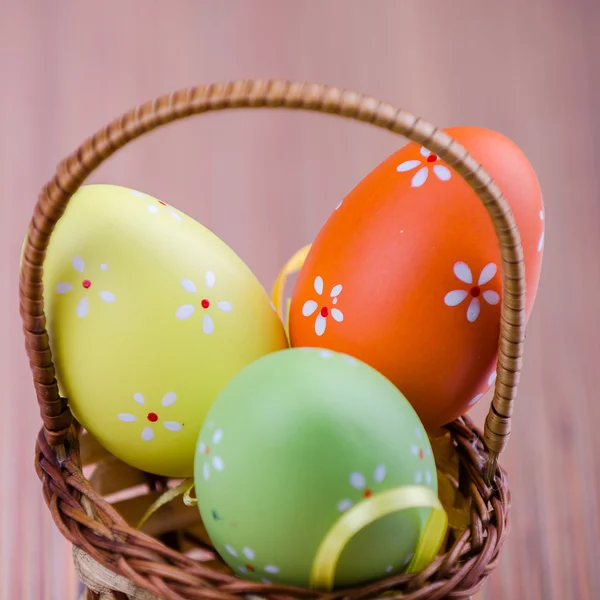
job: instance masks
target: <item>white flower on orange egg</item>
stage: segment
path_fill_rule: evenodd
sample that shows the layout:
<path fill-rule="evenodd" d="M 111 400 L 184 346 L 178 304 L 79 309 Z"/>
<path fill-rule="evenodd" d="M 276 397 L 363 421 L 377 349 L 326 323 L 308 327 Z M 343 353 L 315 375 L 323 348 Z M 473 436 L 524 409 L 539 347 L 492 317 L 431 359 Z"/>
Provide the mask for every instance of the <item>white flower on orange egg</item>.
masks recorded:
<path fill-rule="evenodd" d="M 202 313 L 202 331 L 207 335 L 213 334 L 214 328 L 214 320 L 210 313 L 212 309 L 213 301 L 208 295 L 202 295 L 200 300 L 195 304 L 185 304 L 179 307 L 176 312 L 177 319 L 184 320 L 188 319 L 198 310 Z M 182 279 L 181 284 L 182 288 L 187 292 L 191 294 L 197 294 L 198 289 L 195 283 L 190 279 Z M 209 291 L 214 288 L 216 280 L 215 274 L 211 271 L 206 271 L 204 279 L 205 286 Z M 232 306 L 230 302 L 221 300 L 216 303 L 216 308 L 223 313 L 228 313 L 232 311 Z"/>
<path fill-rule="evenodd" d="M 83 318 L 88 315 L 90 307 L 90 297 L 97 295 L 104 303 L 113 303 L 116 299 L 115 294 L 104 289 L 97 289 L 102 283 L 91 276 L 87 277 L 85 275 L 86 266 L 84 260 L 78 256 L 73 256 L 71 263 L 75 272 L 71 278 L 71 281 L 64 281 L 57 284 L 55 289 L 57 294 L 61 295 L 73 292 L 82 295 L 76 307 L 76 313 L 78 317 Z M 108 265 L 104 263 L 100 264 L 100 269 L 103 273 L 108 270 Z"/>
<path fill-rule="evenodd" d="M 471 399 L 468 404 L 469 407 L 473 406 L 482 399 L 485 395 L 485 393 L 479 393 Z"/>
<path fill-rule="evenodd" d="M 539 217 L 542 222 L 542 228 L 543 226 L 542 232 L 539 239 L 537 248 L 538 252 L 542 251 L 544 246 L 545 236 L 544 220 L 545 218 L 544 211 L 540 209 L 539 213 Z"/>
<path fill-rule="evenodd" d="M 133 400 L 140 406 L 144 408 L 144 411 L 136 410 L 138 414 L 130 413 L 119 413 L 118 418 L 121 422 L 128 423 L 142 423 L 141 435 L 141 439 L 148 442 L 152 441 L 155 437 L 155 427 L 161 427 L 171 432 L 178 432 L 182 430 L 183 425 L 177 421 L 171 420 L 167 420 L 163 418 L 162 410 L 150 410 L 145 397 L 138 392 L 133 395 Z M 173 392 L 168 392 L 161 398 L 161 407 L 166 408 L 172 406 L 177 401 L 177 395 Z"/>
<path fill-rule="evenodd" d="M 243 547 L 240 553 L 232 545 L 226 544 L 225 549 L 230 556 L 233 557 L 238 564 L 237 571 L 247 575 L 251 574 L 255 574 L 260 577 L 263 583 L 271 583 L 271 581 L 261 574 L 265 573 L 272 575 L 277 575 L 280 571 L 279 567 L 273 564 L 268 564 L 261 568 L 256 566 L 256 558 L 254 550 L 247 546 Z"/>
<path fill-rule="evenodd" d="M 447 293 L 444 298 L 444 302 L 447 306 L 452 307 L 458 306 L 467 298 L 471 298 L 467 308 L 467 319 L 470 323 L 476 321 L 480 314 L 481 308 L 480 296 L 490 305 L 496 305 L 500 300 L 500 296 L 496 291 L 488 289 L 483 291 L 481 287 L 487 285 L 495 276 L 497 272 L 497 265 L 493 263 L 487 264 L 482 270 L 478 279 L 477 284 L 473 285 L 474 282 L 471 270 L 467 264 L 463 262 L 456 262 L 453 267 L 453 271 L 458 280 L 470 287 L 467 289 L 456 289 Z"/>
<path fill-rule="evenodd" d="M 475 405 L 478 401 L 482 399 L 492 386 L 496 380 L 497 374 L 495 370 L 489 375 L 487 382 L 487 388 L 485 392 L 479 393 L 470 400 L 468 404 L 469 407 Z"/>
<path fill-rule="evenodd" d="M 452 174 L 450 169 L 445 165 L 441 163 L 439 157 L 422 146 L 419 151 L 424 160 L 406 160 L 396 167 L 397 172 L 408 172 L 420 167 L 414 174 L 411 180 L 411 187 L 422 187 L 429 178 L 430 169 L 437 178 L 442 181 L 447 181 L 451 179 Z"/>
<path fill-rule="evenodd" d="M 336 284 L 331 289 L 329 296 L 329 301 L 319 298 L 318 302 L 314 300 L 307 300 L 302 307 L 302 314 L 306 317 L 310 317 L 316 313 L 315 326 L 315 332 L 317 336 L 321 336 L 326 332 L 327 320 L 330 315 L 336 322 L 342 322 L 344 318 L 343 312 L 336 307 L 330 308 L 329 304 L 334 305 L 338 303 L 339 296 L 343 289 L 342 284 Z M 315 291 L 320 298 L 323 295 L 324 287 L 324 282 L 322 276 L 317 276 L 314 281 L 313 285 Z"/>
<path fill-rule="evenodd" d="M 216 453 L 215 448 L 222 441 L 223 435 L 223 430 L 219 428 L 212 433 L 209 441 L 203 440 L 201 439 L 198 446 L 198 455 L 196 459 L 197 461 L 202 460 L 202 471 L 204 480 L 208 481 L 210 477 L 211 468 L 219 472 L 224 470 L 224 460 Z M 208 425 L 208 429 L 212 430 L 214 424 L 210 423 Z"/>
<path fill-rule="evenodd" d="M 355 490 L 359 492 L 363 499 L 370 498 L 373 494 L 372 486 L 367 486 L 367 479 L 363 473 L 357 471 L 351 473 L 349 479 L 350 486 Z M 384 464 L 376 465 L 371 482 L 376 485 L 384 481 L 387 474 L 387 470 Z M 351 498 L 346 498 L 339 502 L 337 507 L 340 512 L 345 512 L 353 506 L 355 502 Z"/>

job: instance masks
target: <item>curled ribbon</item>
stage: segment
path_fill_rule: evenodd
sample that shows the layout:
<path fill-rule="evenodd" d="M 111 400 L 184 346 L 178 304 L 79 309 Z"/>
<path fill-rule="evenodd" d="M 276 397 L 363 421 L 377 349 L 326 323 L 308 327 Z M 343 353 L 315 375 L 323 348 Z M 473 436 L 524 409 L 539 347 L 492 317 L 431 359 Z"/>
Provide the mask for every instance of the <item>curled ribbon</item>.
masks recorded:
<path fill-rule="evenodd" d="M 407 568 L 407 572 L 416 574 L 428 566 L 440 550 L 445 539 L 448 522 L 448 517 L 435 492 L 430 487 L 411 485 L 392 489 L 362 501 L 351 508 L 340 517 L 328 532 L 317 551 L 311 571 L 311 587 L 329 591 L 333 588 L 337 564 L 344 549 L 353 537 L 366 526 L 387 515 L 412 508 L 432 508 L 431 513 L 421 535 L 412 559 Z"/>
<path fill-rule="evenodd" d="M 187 506 L 191 506 L 198 501 L 194 498 L 191 498 L 190 493 L 194 486 L 193 478 L 189 478 L 184 480 L 179 484 L 160 495 L 144 514 L 137 526 L 139 530 L 153 514 L 160 508 L 173 500 L 183 494 L 184 496 L 183 501 Z"/>
<path fill-rule="evenodd" d="M 275 308 L 285 325 L 286 334 L 289 336 L 289 308 L 291 301 L 288 297 L 286 303 L 286 314 L 284 317 L 283 309 L 284 299 L 285 283 L 290 276 L 300 271 L 312 246 L 309 244 L 297 251 L 287 262 L 278 275 L 273 285 L 271 293 L 271 299 Z"/>

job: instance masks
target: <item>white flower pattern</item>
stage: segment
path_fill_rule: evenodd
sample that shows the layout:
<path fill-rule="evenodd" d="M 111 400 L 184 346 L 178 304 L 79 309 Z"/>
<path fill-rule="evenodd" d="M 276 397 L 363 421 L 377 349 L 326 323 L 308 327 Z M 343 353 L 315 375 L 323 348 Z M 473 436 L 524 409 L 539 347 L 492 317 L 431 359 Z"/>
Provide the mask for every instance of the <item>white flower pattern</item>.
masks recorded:
<path fill-rule="evenodd" d="M 255 553 L 253 549 L 247 546 L 243 547 L 241 552 L 239 552 L 232 546 L 226 543 L 225 549 L 238 563 L 237 570 L 241 573 L 247 575 L 254 574 L 260 577 L 262 582 L 267 584 L 272 582 L 263 574 L 275 575 L 279 574 L 280 570 L 275 564 L 268 564 L 261 568 L 260 569 L 255 566 Z"/>
<path fill-rule="evenodd" d="M 360 492 L 363 498 L 370 498 L 373 494 L 373 490 L 367 486 L 367 478 L 360 472 L 352 472 L 350 475 L 349 480 L 351 487 Z M 373 483 L 376 484 L 383 482 L 387 474 L 387 470 L 385 465 L 381 464 L 375 467 L 373 475 Z M 339 502 L 337 506 L 339 512 L 345 512 L 351 508 L 354 504 L 353 500 L 346 498 Z"/>
<path fill-rule="evenodd" d="M 214 332 L 214 321 L 209 310 L 212 304 L 210 298 L 204 297 L 198 303 L 203 312 L 202 323 L 202 329 L 204 334 L 209 335 Z M 177 319 L 182 320 L 188 320 L 196 311 L 196 306 L 192 304 L 186 304 L 179 307 L 176 312 Z M 193 294 L 197 294 L 197 286 L 191 279 L 182 279 L 181 284 L 182 288 L 188 293 Z M 215 285 L 216 279 L 215 274 L 210 270 L 205 273 L 205 285 L 210 291 Z M 222 312 L 227 314 L 233 310 L 232 304 L 227 301 L 218 301 L 215 306 Z"/>
<path fill-rule="evenodd" d="M 165 429 L 171 432 L 178 432 L 182 430 L 183 425 L 177 421 L 169 420 L 161 420 L 159 416 L 156 412 L 150 411 L 143 418 L 149 423 L 141 430 L 141 437 L 143 441 L 150 442 L 155 438 L 155 433 L 154 428 L 159 421 Z M 177 397 L 176 393 L 172 392 L 168 392 L 162 397 L 161 406 L 166 408 L 175 404 Z M 118 418 L 121 422 L 128 423 L 135 423 L 139 420 L 135 414 L 129 413 L 119 413 Z M 134 402 L 143 407 L 146 407 L 146 398 L 139 392 L 133 395 Z"/>
<path fill-rule="evenodd" d="M 145 199 L 150 199 L 151 201 L 146 207 L 148 212 L 153 215 L 158 214 L 161 207 L 164 207 L 175 220 L 181 223 L 183 219 L 181 215 L 176 212 L 173 208 L 163 201 L 159 200 L 153 201 L 155 200 L 143 192 L 135 190 L 130 190 L 130 193 L 135 196 Z"/>
<path fill-rule="evenodd" d="M 493 370 L 489 376 L 487 382 L 487 388 L 485 392 L 479 393 L 470 400 L 467 407 L 472 407 L 480 400 L 481 400 L 490 389 L 494 383 L 496 379 L 497 375 L 496 370 Z"/>
<path fill-rule="evenodd" d="M 444 302 L 447 306 L 452 307 L 460 305 L 467 297 L 471 296 L 471 300 L 467 308 L 467 320 L 470 322 L 475 322 L 479 316 L 481 310 L 480 295 L 489 305 L 496 305 L 500 300 L 499 294 L 493 290 L 488 290 L 482 291 L 480 287 L 489 283 L 495 276 L 497 272 L 497 268 L 496 264 L 492 263 L 487 264 L 481 271 L 477 284 L 473 286 L 473 276 L 471 270 L 467 264 L 463 262 L 456 262 L 453 267 L 453 271 L 456 277 L 462 282 L 470 286 L 468 290 L 462 289 L 458 289 L 448 292 L 444 298 Z"/>
<path fill-rule="evenodd" d="M 83 278 L 78 283 L 83 290 L 83 295 L 79 301 L 76 308 L 76 313 L 79 318 L 85 318 L 89 313 L 90 304 L 89 297 L 93 292 L 97 284 L 94 284 L 93 279 L 86 278 L 84 274 L 85 268 L 85 261 L 79 256 L 74 256 L 71 262 L 72 266 L 76 273 L 80 274 Z M 61 295 L 66 294 L 74 290 L 74 285 L 69 282 L 59 282 L 55 289 L 57 294 Z M 111 303 L 115 302 L 116 298 L 115 294 L 109 291 L 100 289 L 97 296 L 105 303 Z M 100 266 L 100 271 L 107 271 L 109 266 L 103 262 Z"/>
<path fill-rule="evenodd" d="M 452 174 L 449 168 L 442 164 L 438 163 L 440 157 L 421 146 L 420 153 L 424 161 L 414 159 L 405 161 L 398 165 L 396 169 L 400 173 L 410 171 L 416 168 L 420 167 L 414 174 L 411 180 L 411 187 L 422 187 L 429 178 L 430 171 L 430 167 L 435 176 L 442 181 L 447 181 L 451 179 Z"/>
<path fill-rule="evenodd" d="M 337 322 L 342 322 L 344 318 L 343 312 L 336 307 L 330 308 L 326 303 L 322 305 L 318 302 L 314 300 L 307 300 L 302 307 L 302 315 L 308 318 L 317 312 L 315 323 L 315 332 L 317 336 L 321 336 L 326 332 L 327 319 L 329 315 Z M 343 287 L 340 283 L 332 287 L 330 293 L 331 304 L 336 305 Z M 314 289 L 318 296 L 323 296 L 324 284 L 322 276 L 317 276 L 313 282 Z"/>
<path fill-rule="evenodd" d="M 544 222 L 545 218 L 544 210 L 543 209 L 539 211 L 539 217 L 542 222 L 542 232 L 539 239 L 537 248 L 538 252 L 542 252 L 543 248 L 544 248 L 545 236 L 545 226 Z"/>
<path fill-rule="evenodd" d="M 480 393 L 475 396 L 469 401 L 468 406 L 471 407 L 475 405 L 480 400 L 485 396 L 485 393 Z"/>
<path fill-rule="evenodd" d="M 201 439 L 198 447 L 198 451 L 200 455 L 204 456 L 204 460 L 202 468 L 203 477 L 205 481 L 209 480 L 211 472 L 211 467 L 215 470 L 219 472 L 223 471 L 225 466 L 222 458 L 214 452 L 214 446 L 218 445 L 222 440 L 223 436 L 223 430 L 219 428 L 213 432 L 209 444 Z M 208 428 L 212 430 L 213 426 L 213 423 L 209 423 Z"/>
<path fill-rule="evenodd" d="M 410 450 L 411 455 L 417 457 L 418 461 L 423 461 L 426 456 L 431 456 L 432 452 L 428 443 L 425 447 L 421 447 L 421 441 L 424 436 L 424 432 L 419 428 L 415 428 L 415 435 L 417 439 L 416 443 L 411 445 Z M 432 486 L 432 474 L 430 470 L 426 468 L 415 470 L 414 483 L 418 485 L 423 485 Z"/>

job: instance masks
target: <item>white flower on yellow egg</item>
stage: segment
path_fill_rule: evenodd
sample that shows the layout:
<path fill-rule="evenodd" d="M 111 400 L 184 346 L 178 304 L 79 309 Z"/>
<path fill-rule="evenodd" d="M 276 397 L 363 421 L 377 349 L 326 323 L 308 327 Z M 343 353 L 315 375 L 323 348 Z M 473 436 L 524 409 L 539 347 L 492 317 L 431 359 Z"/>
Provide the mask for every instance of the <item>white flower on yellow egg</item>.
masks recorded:
<path fill-rule="evenodd" d="M 421 444 L 421 441 L 424 437 L 424 432 L 419 428 L 415 428 L 415 435 L 417 439 L 416 443 L 410 446 L 410 453 L 420 461 L 424 460 L 426 456 L 431 456 L 432 452 L 428 443 L 424 448 Z M 419 469 L 415 471 L 414 479 L 414 483 L 418 485 L 424 484 L 430 486 L 432 483 L 432 474 L 430 470 L 425 468 L 426 469 Z"/>
<path fill-rule="evenodd" d="M 439 163 L 439 157 L 423 147 L 420 147 L 420 153 L 424 160 L 408 160 L 401 163 L 396 169 L 399 172 L 406 172 L 414 169 L 420 167 L 415 173 L 411 180 L 411 187 L 421 187 L 428 179 L 430 172 L 430 168 L 435 176 L 442 181 L 447 181 L 451 179 L 452 173 L 448 167 Z"/>
<path fill-rule="evenodd" d="M 82 296 L 79 301 L 76 308 L 76 313 L 78 317 L 83 318 L 88 315 L 90 307 L 90 295 L 97 295 L 104 303 L 113 303 L 116 299 L 115 294 L 104 289 L 96 290 L 100 283 L 96 278 L 91 276 L 87 277 L 85 275 L 86 266 L 84 260 L 78 256 L 73 256 L 71 263 L 75 272 L 72 277 L 70 282 L 64 281 L 57 284 L 55 289 L 57 294 L 61 295 L 66 294 L 71 292 L 75 293 L 79 292 Z M 100 271 L 104 272 L 108 270 L 108 265 L 103 262 L 100 266 Z"/>
<path fill-rule="evenodd" d="M 177 319 L 186 320 L 190 318 L 198 309 L 202 315 L 202 329 L 205 334 L 209 335 L 213 333 L 214 329 L 214 321 L 210 313 L 213 302 L 207 295 L 203 295 L 201 299 L 195 304 L 185 304 L 179 307 L 176 312 Z M 196 295 L 198 291 L 196 284 L 190 279 L 182 279 L 181 284 L 182 288 L 188 293 Z M 204 279 L 205 285 L 210 291 L 214 288 L 216 280 L 215 274 L 211 271 L 206 271 Z M 232 311 L 232 306 L 230 302 L 221 300 L 216 303 L 216 308 L 224 313 L 228 313 Z"/>
<path fill-rule="evenodd" d="M 444 298 L 444 302 L 447 306 L 452 307 L 460 305 L 467 297 L 472 297 L 467 308 L 467 320 L 474 323 L 480 315 L 481 307 L 480 296 L 490 305 L 495 305 L 499 303 L 500 297 L 496 291 L 492 290 L 482 290 L 481 287 L 489 283 L 495 276 L 497 272 L 497 265 L 493 263 L 487 264 L 482 270 L 479 276 L 477 284 L 473 285 L 474 282 L 472 272 L 468 265 L 463 262 L 456 262 L 453 267 L 453 271 L 456 277 L 462 282 L 470 286 L 469 289 L 456 289 L 448 292 Z"/>
<path fill-rule="evenodd" d="M 224 461 L 217 453 L 216 455 L 214 446 L 218 445 L 222 441 L 223 435 L 223 430 L 219 428 L 214 431 L 208 442 L 201 439 L 198 448 L 198 456 L 197 460 L 201 460 L 201 456 L 203 458 L 202 471 L 204 480 L 208 481 L 210 477 L 211 469 L 212 468 L 219 472 L 224 470 Z M 210 423 L 208 425 L 208 429 L 212 429 L 214 424 Z"/>
<path fill-rule="evenodd" d="M 225 549 L 231 557 L 233 557 L 238 564 L 236 570 L 246 575 L 251 574 L 255 574 L 261 577 L 262 583 L 271 583 L 271 581 L 265 577 L 260 575 L 265 573 L 273 575 L 277 575 L 280 571 L 279 567 L 270 563 L 261 568 L 255 567 L 255 553 L 253 549 L 247 546 L 242 548 L 241 552 L 239 552 L 232 546 L 226 543 Z"/>
<path fill-rule="evenodd" d="M 321 336 L 325 333 L 329 314 L 336 322 L 342 322 L 344 318 L 343 312 L 336 307 L 330 308 L 328 301 L 324 301 L 319 297 L 319 302 L 312 300 L 307 300 L 302 307 L 302 313 L 305 317 L 309 317 L 316 313 L 315 326 L 315 332 L 317 336 Z M 343 289 L 342 284 L 336 284 L 331 289 L 329 296 L 331 305 L 338 304 L 339 296 Z M 314 289 L 318 296 L 323 296 L 324 284 L 322 276 L 317 276 L 313 282 Z"/>
<path fill-rule="evenodd" d="M 168 212 L 177 222 L 182 222 L 182 216 L 176 212 L 173 208 L 166 203 L 160 200 L 156 200 L 144 193 L 136 190 L 130 190 L 130 193 L 135 196 L 145 199 L 150 199 L 151 201 L 146 207 L 148 212 L 153 215 L 159 214 L 160 209 L 162 208 Z"/>
<path fill-rule="evenodd" d="M 140 392 L 133 394 L 133 399 L 137 404 L 145 409 L 142 413 L 138 408 L 138 415 L 131 413 L 119 413 L 118 418 L 121 422 L 128 423 L 147 423 L 141 430 L 141 439 L 148 442 L 155 438 L 155 427 L 160 426 L 170 432 L 178 432 L 182 430 L 183 425 L 177 421 L 163 419 L 162 411 L 157 412 L 151 411 L 147 412 L 148 406 L 145 398 Z M 161 398 L 161 406 L 165 408 L 172 406 L 177 401 L 177 395 L 173 392 L 168 392 Z"/>
<path fill-rule="evenodd" d="M 367 486 L 367 478 L 360 472 L 353 472 L 350 474 L 349 481 L 351 487 L 358 491 L 364 499 L 370 498 L 373 494 L 373 490 Z M 384 481 L 387 474 L 387 470 L 384 464 L 376 466 L 374 471 L 372 480 L 374 484 L 378 484 Z M 354 504 L 354 501 L 349 498 L 347 498 L 339 502 L 337 507 L 340 512 L 345 512 L 351 508 Z"/>

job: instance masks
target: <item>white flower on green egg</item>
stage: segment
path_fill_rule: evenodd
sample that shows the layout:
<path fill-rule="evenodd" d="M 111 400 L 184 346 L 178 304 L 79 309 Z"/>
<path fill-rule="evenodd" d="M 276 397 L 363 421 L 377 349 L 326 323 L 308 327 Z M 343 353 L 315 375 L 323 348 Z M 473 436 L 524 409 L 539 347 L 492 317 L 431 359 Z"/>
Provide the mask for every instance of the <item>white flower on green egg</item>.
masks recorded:
<path fill-rule="evenodd" d="M 370 498 L 373 494 L 372 486 L 367 486 L 367 477 L 360 472 L 356 471 L 351 473 L 349 477 L 350 486 L 360 493 L 363 499 Z M 384 481 L 387 474 L 387 470 L 384 464 L 379 464 L 375 469 L 372 478 L 373 484 L 378 484 Z M 340 512 L 345 512 L 353 506 L 355 502 L 351 498 L 346 498 L 338 503 L 337 507 Z"/>
<path fill-rule="evenodd" d="M 177 221 L 182 223 L 182 216 L 177 213 L 173 208 L 163 201 L 154 199 L 142 192 L 135 190 L 129 190 L 132 195 L 145 199 L 150 199 L 151 201 L 146 207 L 148 212 L 153 215 L 159 214 L 159 211 L 165 210 Z"/>
<path fill-rule="evenodd" d="M 344 287 L 340 284 L 336 284 L 331 289 L 329 296 L 329 301 L 319 298 L 318 302 L 314 300 L 307 300 L 302 307 L 302 314 L 306 317 L 310 317 L 316 313 L 315 328 L 315 332 L 317 336 L 321 336 L 326 332 L 327 320 L 330 315 L 336 322 L 342 322 L 344 318 L 343 312 L 336 307 L 330 307 L 330 304 L 335 306 Z M 322 276 L 317 276 L 314 281 L 313 286 L 315 291 L 320 298 L 323 294 L 324 286 L 324 282 Z"/>
<path fill-rule="evenodd" d="M 407 568 L 414 556 L 414 552 L 409 552 L 404 558 L 402 562 L 402 569 L 395 568 L 393 565 L 389 565 L 385 568 L 385 572 L 389 574 L 395 571 L 400 571 Z"/>
<path fill-rule="evenodd" d="M 211 472 L 211 468 L 219 472 L 224 470 L 224 460 L 216 453 L 215 448 L 222 441 L 223 435 L 223 430 L 219 428 L 212 432 L 212 434 L 209 441 L 200 440 L 198 447 L 198 453 L 204 457 L 202 468 L 203 477 L 205 481 L 209 480 Z M 209 423 L 207 427 L 211 431 L 213 428 L 213 423 Z M 199 456 L 197 460 L 201 459 Z"/>
<path fill-rule="evenodd" d="M 226 552 L 235 560 L 233 562 L 240 563 L 236 565 L 236 570 L 245 575 L 249 575 L 254 574 L 258 577 L 260 577 L 263 583 L 270 583 L 272 582 L 263 574 L 276 575 L 281 571 L 275 564 L 268 564 L 260 568 L 256 566 L 255 557 L 255 552 L 251 548 L 246 546 L 242 548 L 241 552 L 239 552 L 232 546 L 226 543 L 225 548 Z"/>
<path fill-rule="evenodd" d="M 447 293 L 444 298 L 444 303 L 451 308 L 457 306 L 470 296 L 471 299 L 468 305 L 466 314 L 468 322 L 475 322 L 479 316 L 481 311 L 481 307 L 480 296 L 488 305 L 498 305 L 500 298 L 498 292 L 490 289 L 482 290 L 481 288 L 491 282 L 497 272 L 497 265 L 494 263 L 488 263 L 482 270 L 480 274 L 476 285 L 473 285 L 474 281 L 472 272 L 470 268 L 465 262 L 459 261 L 454 264 L 453 271 L 458 280 L 470 287 L 467 289 L 456 289 Z"/>
<path fill-rule="evenodd" d="M 193 316 L 198 310 L 202 316 L 202 329 L 204 334 L 211 335 L 214 331 L 214 321 L 211 312 L 213 305 L 213 301 L 209 294 L 205 294 L 194 304 L 185 304 L 180 306 L 176 312 L 176 318 L 180 320 L 186 320 Z M 181 282 L 181 287 L 190 294 L 198 294 L 198 287 L 194 281 L 190 279 L 183 279 Z M 206 271 L 204 278 L 205 287 L 210 291 L 214 288 L 216 281 L 216 277 L 213 271 Z M 221 300 L 215 303 L 217 309 L 224 313 L 230 313 L 233 309 L 232 304 L 227 301 Z"/>
<path fill-rule="evenodd" d="M 86 277 L 86 265 L 83 259 L 79 256 L 74 256 L 71 262 L 74 272 L 70 281 L 63 281 L 58 283 L 55 289 L 57 294 L 62 295 L 67 294 L 72 292 L 82 294 L 76 308 L 76 315 L 80 318 L 84 318 L 89 314 L 90 306 L 90 298 L 97 295 L 104 303 L 111 303 L 115 302 L 116 298 L 115 294 L 107 290 L 98 287 L 103 285 L 103 279 L 102 274 L 108 270 L 108 266 L 105 262 L 99 265 L 100 272 L 93 275 L 88 272 Z"/>
<path fill-rule="evenodd" d="M 428 443 L 424 446 L 420 443 L 426 436 L 420 428 L 415 428 L 415 435 L 417 439 L 417 443 L 410 445 L 410 453 L 420 461 L 424 461 L 426 457 L 432 456 L 431 448 Z M 430 486 L 432 483 L 433 477 L 430 469 L 426 468 L 420 468 L 414 472 L 414 483 L 418 485 L 424 484 Z"/>
<path fill-rule="evenodd" d="M 178 432 L 182 430 L 183 425 L 177 421 L 164 419 L 162 410 L 148 410 L 148 405 L 144 396 L 140 392 L 133 394 L 133 400 L 145 410 L 135 410 L 139 414 L 129 413 L 118 413 L 118 420 L 125 423 L 142 424 L 141 435 L 141 439 L 147 442 L 152 441 L 155 437 L 155 430 L 157 426 L 165 429 L 170 432 Z M 176 403 L 177 395 L 173 392 L 168 392 L 161 398 L 161 406 L 166 409 Z"/>
<path fill-rule="evenodd" d="M 420 167 L 415 173 L 411 180 L 411 187 L 422 187 L 428 179 L 430 172 L 430 168 L 435 176 L 441 181 L 447 181 L 451 179 L 452 173 L 448 167 L 439 163 L 439 157 L 423 147 L 420 147 L 420 153 L 424 160 L 408 160 L 401 163 L 396 169 L 399 172 L 407 172 Z"/>

